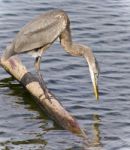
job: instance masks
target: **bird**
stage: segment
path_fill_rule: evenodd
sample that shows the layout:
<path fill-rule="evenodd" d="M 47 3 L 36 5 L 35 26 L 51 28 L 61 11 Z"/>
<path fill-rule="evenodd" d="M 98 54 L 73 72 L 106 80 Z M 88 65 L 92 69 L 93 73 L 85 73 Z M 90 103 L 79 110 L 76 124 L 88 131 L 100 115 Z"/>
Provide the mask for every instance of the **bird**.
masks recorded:
<path fill-rule="evenodd" d="M 42 85 L 45 93 L 45 95 L 49 100 L 48 92 L 44 82 L 42 74 L 40 71 L 40 65 L 41 59 L 45 51 L 59 38 L 60 42 L 61 45 L 66 52 L 73 56 L 79 56 L 84 57 L 88 64 L 89 69 L 93 87 L 94 93 L 97 100 L 99 99 L 98 81 L 99 73 L 99 66 L 92 50 L 89 46 L 73 42 L 72 39 L 70 27 L 70 20 L 67 13 L 63 10 L 59 9 L 53 9 L 55 10 L 48 11 L 37 16 L 25 25 L 16 35 L 14 39 L 10 44 L 10 45 L 6 47 L 3 56 L 2 56 L 5 61 L 9 59 L 13 56 L 17 54 L 26 53 L 30 53 L 35 59 L 34 66 L 39 79 L 39 81 Z"/>

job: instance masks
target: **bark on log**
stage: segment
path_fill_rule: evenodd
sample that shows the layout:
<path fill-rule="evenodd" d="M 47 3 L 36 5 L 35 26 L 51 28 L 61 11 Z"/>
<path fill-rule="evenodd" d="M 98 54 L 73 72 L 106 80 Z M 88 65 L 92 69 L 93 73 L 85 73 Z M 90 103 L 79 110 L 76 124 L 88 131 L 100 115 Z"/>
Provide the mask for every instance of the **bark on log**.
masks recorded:
<path fill-rule="evenodd" d="M 9 61 L 4 61 L 1 56 L 1 58 L 0 63 L 3 68 L 17 80 L 27 89 L 29 93 L 30 93 L 35 97 L 37 102 L 39 103 L 40 107 L 44 109 L 55 122 L 63 128 L 68 130 L 78 135 L 86 138 L 87 137 L 83 130 L 80 127 L 78 123 L 74 117 L 67 111 L 66 111 L 62 105 L 48 89 L 48 94 L 51 98 L 51 103 L 45 96 L 45 94 L 43 89 L 38 80 L 35 76 L 28 72 L 26 68 L 22 63 L 18 57 L 14 56 L 13 57 L 8 60 Z"/>

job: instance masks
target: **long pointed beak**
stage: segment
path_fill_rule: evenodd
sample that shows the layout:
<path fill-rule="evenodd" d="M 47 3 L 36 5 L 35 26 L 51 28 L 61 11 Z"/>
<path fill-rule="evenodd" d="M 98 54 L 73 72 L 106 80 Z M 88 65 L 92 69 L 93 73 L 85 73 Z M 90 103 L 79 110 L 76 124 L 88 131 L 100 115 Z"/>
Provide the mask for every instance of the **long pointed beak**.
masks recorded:
<path fill-rule="evenodd" d="M 93 86 L 94 94 L 96 98 L 96 100 L 99 100 L 99 93 L 97 79 L 97 75 L 91 70 L 90 69 L 90 73 Z"/>
<path fill-rule="evenodd" d="M 94 94 L 96 98 L 96 100 L 99 100 L 99 95 L 98 84 L 97 80 L 98 82 L 99 69 L 98 64 L 95 57 L 94 56 L 91 50 L 89 49 L 88 53 L 85 53 L 84 55 L 89 67 L 90 74 L 92 82 L 94 93 Z"/>
<path fill-rule="evenodd" d="M 99 92 L 98 88 L 97 79 L 96 78 L 92 80 L 93 87 L 95 98 L 96 96 L 96 100 L 99 100 Z"/>

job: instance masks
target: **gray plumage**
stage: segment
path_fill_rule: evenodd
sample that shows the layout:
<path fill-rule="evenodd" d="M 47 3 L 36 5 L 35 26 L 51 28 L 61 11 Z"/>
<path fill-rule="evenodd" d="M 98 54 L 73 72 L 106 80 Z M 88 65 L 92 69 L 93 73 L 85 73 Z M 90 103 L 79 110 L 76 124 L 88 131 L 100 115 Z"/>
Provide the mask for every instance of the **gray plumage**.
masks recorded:
<path fill-rule="evenodd" d="M 88 63 L 92 81 L 94 86 L 97 86 L 97 78 L 98 78 L 99 70 L 97 63 L 97 62 L 91 49 L 87 46 L 79 44 L 72 42 L 70 27 L 70 23 L 68 15 L 62 10 L 54 10 L 46 13 L 42 14 L 31 21 L 23 27 L 12 42 L 6 49 L 4 54 L 3 57 L 5 60 L 9 59 L 10 57 L 16 54 L 25 53 L 32 53 L 36 58 L 35 63 L 35 67 L 38 72 L 39 72 L 40 68 L 40 63 L 41 57 L 45 50 L 52 45 L 54 41 L 58 38 L 60 39 L 60 42 L 63 48 L 69 53 L 74 56 L 84 56 Z M 95 89 L 98 94 L 98 90 L 97 87 Z M 95 96 L 98 98 L 98 95 Z"/>

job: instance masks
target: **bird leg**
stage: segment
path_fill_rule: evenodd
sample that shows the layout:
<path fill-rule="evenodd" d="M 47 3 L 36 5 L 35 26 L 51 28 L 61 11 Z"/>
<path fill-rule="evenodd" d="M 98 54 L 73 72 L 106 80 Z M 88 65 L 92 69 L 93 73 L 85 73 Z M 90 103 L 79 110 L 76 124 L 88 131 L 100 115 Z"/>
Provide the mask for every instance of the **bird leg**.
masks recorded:
<path fill-rule="evenodd" d="M 44 91 L 45 95 L 46 98 L 50 100 L 48 101 L 51 101 L 50 97 L 49 97 L 47 88 L 43 79 L 43 77 L 40 71 L 40 64 L 41 58 L 39 55 L 38 58 L 37 56 L 34 64 L 36 71 L 36 72 L 38 76 L 39 82 L 42 87 Z"/>

